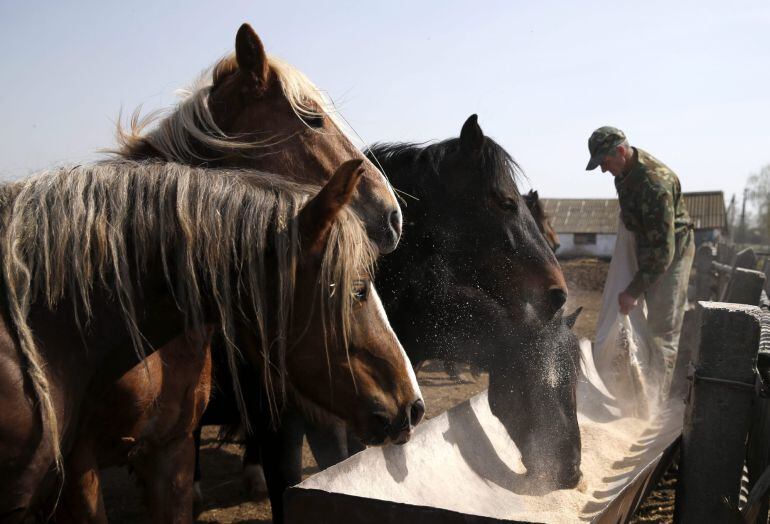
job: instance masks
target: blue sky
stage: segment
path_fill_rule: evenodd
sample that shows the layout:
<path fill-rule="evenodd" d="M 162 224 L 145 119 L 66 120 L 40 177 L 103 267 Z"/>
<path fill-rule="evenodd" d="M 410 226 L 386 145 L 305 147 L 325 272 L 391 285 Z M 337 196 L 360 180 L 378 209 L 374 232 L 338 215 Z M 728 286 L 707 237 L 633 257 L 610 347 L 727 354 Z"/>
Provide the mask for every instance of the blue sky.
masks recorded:
<path fill-rule="evenodd" d="M 3 82 L 0 97 L 0 179 L 16 178 L 56 164 L 88 161 L 97 158 L 96 150 L 114 145 L 114 122 L 121 107 L 129 112 L 142 103 L 146 111 L 174 104 L 174 89 L 188 85 L 200 72 L 232 48 L 236 30 L 243 21 L 251 23 L 269 51 L 294 64 L 334 98 L 346 118 L 367 142 L 398 140 L 423 141 L 457 136 L 464 119 L 476 112 L 483 130 L 503 145 L 523 166 L 532 185 L 549 197 L 610 197 L 615 193 L 610 174 L 586 174 L 587 138 L 594 128 L 607 124 L 623 128 L 633 143 L 656 155 L 678 173 L 685 191 L 721 189 L 728 194 L 741 191 L 746 177 L 770 162 L 770 6 L 767 1 L 629 2 L 620 1 L 370 2 L 143 1 L 30 1 L 0 2 L 0 78 Z"/>

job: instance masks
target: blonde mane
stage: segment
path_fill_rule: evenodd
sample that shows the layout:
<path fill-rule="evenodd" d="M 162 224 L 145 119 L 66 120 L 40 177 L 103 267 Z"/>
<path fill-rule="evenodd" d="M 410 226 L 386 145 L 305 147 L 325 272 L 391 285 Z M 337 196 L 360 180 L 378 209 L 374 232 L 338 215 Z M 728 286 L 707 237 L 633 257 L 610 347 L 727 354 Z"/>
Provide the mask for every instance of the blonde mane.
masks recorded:
<path fill-rule="evenodd" d="M 41 408 L 44 427 L 52 434 L 57 466 L 61 468 L 60 435 L 42 355 L 38 350 L 28 316 L 33 303 L 53 308 L 67 300 L 85 314 L 84 322 L 96 322 L 98 313 L 90 308 L 95 288 L 114 296 L 137 354 L 142 357 L 148 348 L 136 313 L 143 290 L 136 280 L 153 268 L 165 282 L 190 328 L 204 323 L 204 310 L 213 310 L 226 340 L 228 362 L 234 372 L 239 348 L 234 345 L 234 319 L 238 315 L 252 322 L 261 337 L 262 379 L 271 397 L 271 410 L 285 394 L 287 343 L 297 267 L 301 249 L 296 217 L 302 206 L 319 188 L 290 182 L 286 178 L 265 173 L 195 168 L 182 164 L 118 160 L 45 172 L 22 181 L 0 186 L 0 242 L 3 252 L 3 274 L 9 309 Z M 319 300 L 326 330 L 347 348 L 351 311 L 352 282 L 364 273 L 371 273 L 376 254 L 358 217 L 344 209 L 331 231 L 321 265 Z M 274 299 L 268 305 L 268 282 L 277 282 Z M 234 373 L 236 397 L 243 414 L 243 399 Z"/>
<path fill-rule="evenodd" d="M 246 152 L 272 146 L 291 137 L 267 136 L 259 140 L 242 141 L 236 136 L 230 136 L 220 129 L 214 120 L 209 105 L 209 94 L 213 86 L 222 78 L 235 72 L 238 68 L 234 53 L 221 59 L 201 75 L 191 88 L 178 91 L 183 100 L 170 112 L 162 111 L 151 112 L 142 118 L 140 106 L 133 112 L 129 122 L 129 128 L 125 129 L 119 115 L 116 134 L 118 149 L 110 152 L 129 159 L 144 144 L 150 144 L 165 160 L 192 164 L 216 159 L 205 157 L 195 148 L 196 144 L 202 145 L 216 154 L 237 150 Z M 321 114 L 332 119 L 341 131 L 349 128 L 339 116 L 335 106 L 327 94 L 319 89 L 300 71 L 277 57 L 268 56 L 269 68 L 280 84 L 284 95 L 294 112 L 300 117 L 317 116 Z"/>

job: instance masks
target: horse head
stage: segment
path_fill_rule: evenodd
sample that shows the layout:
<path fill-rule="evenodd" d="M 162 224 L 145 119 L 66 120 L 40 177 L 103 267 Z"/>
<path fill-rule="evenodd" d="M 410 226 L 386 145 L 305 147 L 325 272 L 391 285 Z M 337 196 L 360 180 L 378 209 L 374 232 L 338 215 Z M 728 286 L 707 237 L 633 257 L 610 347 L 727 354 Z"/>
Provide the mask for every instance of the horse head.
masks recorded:
<path fill-rule="evenodd" d="M 517 187 L 516 178 L 519 168 L 507 152 L 490 138 L 486 137 L 478 124 L 476 115 L 472 115 L 463 126 L 459 139 L 451 139 L 421 148 L 410 144 L 374 145 L 372 154 L 377 156 L 396 184 L 407 193 L 420 199 L 406 210 L 406 219 L 412 228 L 407 245 L 383 261 L 380 267 L 387 273 L 390 266 L 399 266 L 399 262 L 389 262 L 411 256 L 416 260 L 430 256 L 439 256 L 451 269 L 455 285 L 476 287 L 505 307 L 517 323 L 537 325 L 549 322 L 566 301 L 567 289 L 561 269 L 551 249 L 544 238 Z"/>
<path fill-rule="evenodd" d="M 495 361 L 490 373 L 489 400 L 491 411 L 501 420 L 519 449 L 528 473 L 536 482 L 538 487 L 561 489 L 575 487 L 580 480 L 581 440 L 577 418 L 576 389 L 579 372 L 580 351 L 578 339 L 571 330 L 582 308 L 578 308 L 574 313 L 563 319 L 561 312 L 540 331 L 519 339 L 509 351 L 498 353 L 493 357 Z"/>
<path fill-rule="evenodd" d="M 516 182 L 518 167 L 505 150 L 484 134 L 477 121 L 476 115 L 472 115 L 463 125 L 455 154 L 446 155 L 441 171 L 446 174 L 445 198 L 455 210 L 447 219 L 450 235 L 456 235 L 459 247 L 457 253 L 464 249 L 469 262 L 474 258 L 472 277 L 491 295 L 499 300 L 514 315 L 523 314 L 544 322 L 550 320 L 566 301 L 567 289 L 560 267 L 531 214 L 527 211 L 525 201 L 518 190 Z"/>
<path fill-rule="evenodd" d="M 352 242 L 344 230 L 362 229 L 356 218 L 342 216 L 366 170 L 360 159 L 345 162 L 319 193 L 304 206 L 298 216 L 301 251 L 286 361 L 288 382 L 300 406 L 311 416 L 331 416 L 345 421 L 365 444 L 376 445 L 392 442 L 402 444 L 409 439 L 414 427 L 422 418 L 425 407 L 411 364 L 389 324 L 372 280 L 371 255 L 355 251 L 368 248 L 363 230 Z"/>
<path fill-rule="evenodd" d="M 540 231 L 544 236 L 547 242 L 552 249 L 554 253 L 559 249 L 560 245 L 559 237 L 552 225 L 549 216 L 545 211 L 541 202 L 539 199 L 538 192 L 534 190 L 530 190 L 524 197 L 526 203 L 529 210 L 536 222 Z"/>
<path fill-rule="evenodd" d="M 361 159 L 363 174 L 352 201 L 352 207 L 365 223 L 369 237 L 382 253 L 392 252 L 401 236 L 402 214 L 393 190 L 386 178 L 363 155 L 343 132 L 333 104 L 303 73 L 277 58 L 266 54 L 261 40 L 247 23 L 237 31 L 234 54 L 223 58 L 178 107 L 146 135 L 141 131 L 153 121 L 152 117 L 139 122 L 136 114 L 129 133 L 119 129 L 120 154 L 133 159 L 160 157 L 168 161 L 211 167 L 239 167 L 283 175 L 303 183 L 322 185 L 330 179 L 339 165 L 350 159 Z"/>

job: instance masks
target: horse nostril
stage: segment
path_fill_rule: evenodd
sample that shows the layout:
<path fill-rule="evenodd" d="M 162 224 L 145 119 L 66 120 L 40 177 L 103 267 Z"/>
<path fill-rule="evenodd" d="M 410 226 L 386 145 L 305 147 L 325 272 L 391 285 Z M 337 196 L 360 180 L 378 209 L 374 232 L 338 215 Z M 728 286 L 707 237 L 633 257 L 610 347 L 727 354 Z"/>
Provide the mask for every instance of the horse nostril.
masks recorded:
<path fill-rule="evenodd" d="M 566 302 L 567 298 L 567 294 L 565 290 L 561 288 L 553 288 L 549 290 L 549 299 L 551 307 L 554 312 L 559 310 Z"/>
<path fill-rule="evenodd" d="M 410 411 L 410 421 L 411 425 L 416 426 L 422 419 L 424 415 L 425 411 L 425 405 L 423 399 L 417 399 L 412 405 Z"/>
<path fill-rule="evenodd" d="M 560 248 L 560 244 L 555 244 L 553 248 L 554 253 Z"/>

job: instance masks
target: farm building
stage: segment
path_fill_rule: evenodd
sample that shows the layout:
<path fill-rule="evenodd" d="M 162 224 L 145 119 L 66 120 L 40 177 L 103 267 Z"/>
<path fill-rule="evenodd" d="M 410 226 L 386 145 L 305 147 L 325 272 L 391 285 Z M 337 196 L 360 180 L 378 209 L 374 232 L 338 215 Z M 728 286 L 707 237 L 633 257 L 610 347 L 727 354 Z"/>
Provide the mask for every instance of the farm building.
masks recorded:
<path fill-rule="evenodd" d="M 545 211 L 549 215 L 551 223 L 560 239 L 559 257 L 588 256 L 611 257 L 615 243 L 619 210 L 617 199 L 542 199 Z M 685 204 L 694 222 L 696 245 L 707 241 L 715 241 L 728 233 L 727 217 L 723 192 L 718 191 L 684 193 Z"/>

